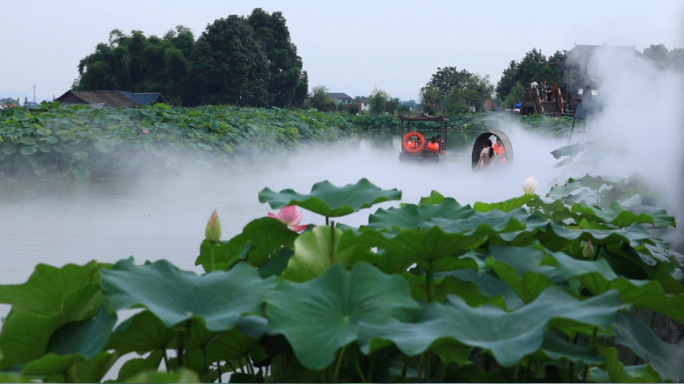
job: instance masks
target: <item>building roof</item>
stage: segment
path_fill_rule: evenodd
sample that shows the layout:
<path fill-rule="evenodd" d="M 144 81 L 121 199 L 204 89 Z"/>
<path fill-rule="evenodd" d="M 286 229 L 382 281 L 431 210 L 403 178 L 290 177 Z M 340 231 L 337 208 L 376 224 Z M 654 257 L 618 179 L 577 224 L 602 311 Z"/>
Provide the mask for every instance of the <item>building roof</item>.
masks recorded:
<path fill-rule="evenodd" d="M 328 96 L 336 100 L 352 100 L 352 97 L 349 96 L 345 93 L 327 93 Z"/>
<path fill-rule="evenodd" d="M 166 102 L 162 94 L 158 92 L 142 93 L 137 93 L 126 91 L 111 90 L 97 91 L 89 91 L 69 90 L 58 98 L 56 100 L 64 105 L 85 104 L 100 107 L 106 106 L 109 107 L 118 107 L 131 108 L 141 106 L 151 105 L 161 102 Z"/>

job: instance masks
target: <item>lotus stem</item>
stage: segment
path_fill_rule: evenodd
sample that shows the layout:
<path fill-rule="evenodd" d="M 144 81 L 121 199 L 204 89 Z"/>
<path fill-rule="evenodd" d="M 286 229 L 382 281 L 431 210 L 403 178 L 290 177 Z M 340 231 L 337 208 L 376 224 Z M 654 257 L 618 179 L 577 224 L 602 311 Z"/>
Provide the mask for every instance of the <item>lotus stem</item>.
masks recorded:
<path fill-rule="evenodd" d="M 354 359 L 354 363 L 355 369 L 361 380 L 361 382 L 365 382 L 364 383 L 368 382 L 368 381 L 362 371 L 358 361 L 358 357 L 357 355 Z M 372 378 L 372 372 L 370 369 L 368 377 L 371 378 Z"/>
<path fill-rule="evenodd" d="M 210 252 L 210 271 L 214 271 L 215 269 L 215 251 L 216 243 L 212 241 L 211 243 Z"/>
<path fill-rule="evenodd" d="M 331 221 L 330 228 L 331 239 L 330 248 L 330 258 L 331 264 L 335 264 L 335 221 Z"/>
<path fill-rule="evenodd" d="M 339 382 L 339 372 L 344 355 L 347 345 L 343 346 L 338 356 L 337 362 L 334 373 L 333 382 Z"/>
<path fill-rule="evenodd" d="M 433 295 L 434 286 L 433 263 L 432 259 L 429 262 L 428 269 L 426 273 L 426 279 L 427 299 L 428 303 L 432 303 L 434 299 L 434 293 Z"/>

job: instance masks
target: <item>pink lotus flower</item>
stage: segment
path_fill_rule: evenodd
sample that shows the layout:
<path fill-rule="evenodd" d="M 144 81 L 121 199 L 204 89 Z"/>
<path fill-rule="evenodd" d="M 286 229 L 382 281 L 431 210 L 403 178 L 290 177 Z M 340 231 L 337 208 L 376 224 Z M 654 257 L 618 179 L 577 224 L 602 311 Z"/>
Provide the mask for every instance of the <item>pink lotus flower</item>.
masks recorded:
<path fill-rule="evenodd" d="M 298 232 L 302 231 L 308 227 L 308 225 L 298 225 L 301 221 L 302 217 L 302 211 L 297 212 L 296 206 L 292 205 L 291 206 L 287 206 L 280 209 L 277 215 L 273 213 L 268 212 L 268 217 L 275 218 L 288 225 L 291 230 Z"/>

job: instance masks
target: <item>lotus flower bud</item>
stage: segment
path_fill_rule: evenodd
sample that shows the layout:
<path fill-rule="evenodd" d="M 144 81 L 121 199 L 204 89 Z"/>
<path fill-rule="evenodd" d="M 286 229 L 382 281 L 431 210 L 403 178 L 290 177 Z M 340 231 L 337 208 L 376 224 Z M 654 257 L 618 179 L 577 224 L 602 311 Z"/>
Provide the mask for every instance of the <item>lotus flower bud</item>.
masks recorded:
<path fill-rule="evenodd" d="M 529 176 L 525 178 L 523 185 L 523 189 L 524 193 L 529 194 L 534 194 L 536 190 L 538 184 L 537 179 L 533 176 Z"/>
<path fill-rule="evenodd" d="M 587 259 L 594 259 L 594 248 L 590 239 L 588 239 L 582 251 L 583 257 Z"/>
<path fill-rule="evenodd" d="M 219 241 L 221 234 L 221 226 L 219 218 L 216 210 L 214 210 L 206 226 L 205 232 L 205 236 L 206 240 L 213 242 Z"/>

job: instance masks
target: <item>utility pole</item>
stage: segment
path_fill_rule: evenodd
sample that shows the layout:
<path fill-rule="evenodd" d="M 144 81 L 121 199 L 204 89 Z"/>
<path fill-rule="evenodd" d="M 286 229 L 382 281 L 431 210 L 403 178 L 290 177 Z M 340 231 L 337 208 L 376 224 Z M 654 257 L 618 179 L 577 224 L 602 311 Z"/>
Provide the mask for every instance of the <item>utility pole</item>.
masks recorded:
<path fill-rule="evenodd" d="M 36 87 L 35 82 L 32 88 L 33 88 L 33 100 L 34 104 L 36 102 L 36 98 L 35 93 Z"/>

